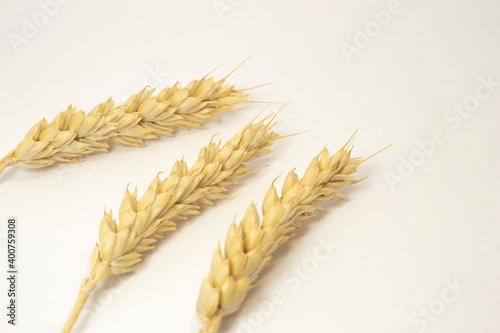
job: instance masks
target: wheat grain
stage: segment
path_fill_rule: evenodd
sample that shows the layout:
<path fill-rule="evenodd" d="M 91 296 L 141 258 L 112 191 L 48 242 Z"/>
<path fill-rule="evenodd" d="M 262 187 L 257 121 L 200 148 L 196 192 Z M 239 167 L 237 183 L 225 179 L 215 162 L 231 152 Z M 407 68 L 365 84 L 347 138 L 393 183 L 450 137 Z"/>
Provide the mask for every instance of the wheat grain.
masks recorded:
<path fill-rule="evenodd" d="M 216 113 L 233 111 L 236 104 L 246 102 L 246 94 L 230 85 L 224 85 L 226 78 L 216 81 L 211 77 L 191 81 L 187 87 L 181 88 L 179 83 L 164 89 L 153 97 L 154 89 L 145 88 L 140 92 L 131 96 L 123 105 L 115 108 L 115 102 L 110 99 L 98 105 L 87 114 L 71 105 L 50 123 L 44 118 L 30 130 L 16 148 L 0 160 L 0 174 L 8 167 L 14 165 L 29 169 L 46 167 L 55 163 L 77 163 L 82 161 L 84 155 L 96 152 L 109 152 L 109 140 L 126 146 L 143 147 L 147 140 L 154 139 L 160 135 L 173 136 L 174 127 L 186 129 L 191 127 L 202 128 L 202 122 L 207 119 L 217 120 Z"/>
<path fill-rule="evenodd" d="M 199 214 L 201 204 L 211 206 L 214 200 L 226 198 L 227 185 L 236 184 L 237 179 L 248 174 L 248 167 L 245 163 L 272 151 L 269 147 L 280 137 L 271 129 L 275 124 L 272 119 L 268 122 L 261 120 L 255 124 L 251 122 L 245 126 L 230 140 L 224 146 L 211 142 L 199 152 L 198 159 L 189 170 L 184 160 L 176 162 L 169 176 L 161 182 L 159 174 L 153 181 L 142 198 L 137 200 L 137 189 L 132 193 L 127 189 L 119 211 L 119 224 L 116 223 L 111 211 L 105 213 L 99 229 L 99 242 L 92 253 L 89 277 L 83 280 L 76 305 L 62 332 L 70 331 L 89 295 L 109 274 L 123 274 L 131 271 L 132 266 L 141 261 L 143 252 L 153 249 L 156 241 L 162 238 L 162 233 L 175 230 L 176 226 L 173 220 L 186 220 L 189 215 Z"/>
<path fill-rule="evenodd" d="M 263 217 L 261 222 L 256 207 L 252 202 L 247 211 L 241 223 L 237 226 L 233 221 L 227 234 L 223 253 L 219 245 L 213 257 L 209 274 L 202 284 L 197 305 L 197 314 L 203 329 L 199 332 L 206 333 L 213 333 L 217 331 L 223 317 L 237 311 L 244 300 L 249 290 L 254 285 L 259 274 L 269 262 L 274 251 L 292 236 L 295 229 L 300 227 L 300 222 L 312 216 L 315 211 L 321 211 L 320 203 L 331 199 L 343 197 L 337 190 L 359 181 L 351 175 L 364 160 L 357 158 L 350 158 L 352 149 L 347 148 L 351 140 L 344 147 L 331 157 L 326 148 L 316 157 L 311 162 L 301 181 L 293 170 L 287 176 L 284 183 L 281 197 L 279 197 L 273 182 L 264 199 L 262 206 Z"/>

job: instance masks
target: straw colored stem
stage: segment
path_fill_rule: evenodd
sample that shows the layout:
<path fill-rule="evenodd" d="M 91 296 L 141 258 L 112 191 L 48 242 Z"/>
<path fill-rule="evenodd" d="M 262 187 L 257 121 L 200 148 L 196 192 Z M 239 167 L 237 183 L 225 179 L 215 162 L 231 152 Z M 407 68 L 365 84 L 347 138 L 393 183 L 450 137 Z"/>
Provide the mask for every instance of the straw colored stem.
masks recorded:
<path fill-rule="evenodd" d="M 6 168 L 15 164 L 15 161 L 13 157 L 12 158 L 13 153 L 11 152 L 1 160 L 0 161 L 0 174 L 2 174 L 5 170 Z"/>
<path fill-rule="evenodd" d="M 62 331 L 62 333 L 70 333 L 78 317 L 87 301 L 89 297 L 89 293 L 85 290 L 80 290 L 78 298 L 72 311 L 69 318 Z"/>

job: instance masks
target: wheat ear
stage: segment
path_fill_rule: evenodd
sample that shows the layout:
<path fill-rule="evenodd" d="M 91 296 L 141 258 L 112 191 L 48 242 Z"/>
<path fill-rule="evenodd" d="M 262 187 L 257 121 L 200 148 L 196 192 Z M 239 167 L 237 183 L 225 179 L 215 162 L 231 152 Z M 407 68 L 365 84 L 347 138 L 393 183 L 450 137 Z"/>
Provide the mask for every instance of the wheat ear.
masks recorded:
<path fill-rule="evenodd" d="M 143 252 L 153 249 L 156 241 L 162 238 L 162 232 L 177 230 L 174 220 L 186 220 L 189 215 L 196 215 L 200 213 L 200 204 L 211 206 L 214 200 L 226 198 L 226 186 L 237 184 L 237 179 L 250 173 L 245 163 L 273 151 L 269 148 L 280 136 L 271 130 L 275 123 L 264 119 L 256 123 L 250 123 L 245 126 L 230 140 L 224 146 L 211 142 L 200 150 L 198 159 L 189 170 L 184 160 L 176 161 L 169 177 L 161 181 L 158 175 L 152 182 L 142 198 L 137 200 L 137 189 L 132 193 L 127 189 L 119 211 L 119 223 L 118 226 L 111 212 L 105 212 L 99 231 L 99 242 L 95 247 L 91 257 L 90 274 L 82 283 L 77 302 L 62 332 L 70 332 L 90 293 L 110 274 L 116 275 L 130 272 L 132 267 L 141 261 Z"/>
<path fill-rule="evenodd" d="M 247 210 L 243 219 L 239 225 L 232 223 L 226 237 L 223 255 L 220 244 L 213 257 L 209 275 L 203 280 L 197 305 L 197 315 L 203 327 L 200 332 L 207 333 L 213 333 L 217 331 L 223 317 L 237 311 L 246 297 L 247 293 L 255 283 L 259 274 L 269 262 L 274 251 L 292 236 L 295 229 L 300 227 L 300 222 L 314 215 L 314 211 L 321 211 L 320 203 L 336 198 L 344 198 L 337 190 L 357 182 L 356 178 L 351 175 L 364 160 L 357 158 L 350 158 L 352 148 L 347 148 L 351 141 L 335 154 L 331 156 L 326 148 L 316 157 L 311 162 L 301 181 L 293 170 L 287 176 L 284 183 L 281 198 L 277 193 L 274 183 L 266 193 L 262 206 L 263 217 L 261 222 L 256 207 L 252 202 Z"/>
<path fill-rule="evenodd" d="M 246 102 L 246 94 L 230 85 L 224 85 L 226 78 L 216 81 L 211 77 L 205 77 L 200 80 L 193 80 L 186 88 L 181 88 L 179 83 L 165 89 L 153 96 L 154 89 L 145 88 L 140 92 L 131 96 L 122 106 L 115 107 L 115 102 L 110 99 L 98 105 L 87 114 L 71 105 L 50 123 L 44 118 L 30 130 L 16 148 L 0 160 L 0 175 L 8 166 L 15 165 L 27 169 L 40 168 L 63 162 L 76 163 L 82 161 L 84 155 L 96 152 L 109 152 L 109 139 L 125 146 L 143 147 L 148 139 L 155 139 L 160 135 L 173 136 L 174 127 L 186 129 L 191 127 L 202 128 L 202 122 L 207 119 L 217 120 L 216 113 L 233 111 L 236 104 Z"/>

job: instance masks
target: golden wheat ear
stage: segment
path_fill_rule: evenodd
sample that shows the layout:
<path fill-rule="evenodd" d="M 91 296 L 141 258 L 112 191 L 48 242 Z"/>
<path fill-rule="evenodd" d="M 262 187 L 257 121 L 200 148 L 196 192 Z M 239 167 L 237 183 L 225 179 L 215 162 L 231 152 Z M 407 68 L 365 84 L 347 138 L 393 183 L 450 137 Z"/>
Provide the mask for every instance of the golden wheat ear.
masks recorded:
<path fill-rule="evenodd" d="M 90 276 L 83 280 L 75 306 L 62 332 L 70 332 L 90 293 L 111 274 L 115 275 L 130 272 L 133 266 L 140 262 L 145 252 L 153 249 L 156 242 L 163 237 L 164 232 L 176 230 L 176 222 L 185 220 L 191 215 L 200 214 L 201 205 L 213 205 L 214 201 L 228 197 L 226 193 L 228 185 L 236 185 L 239 178 L 252 173 L 246 163 L 271 152 L 271 147 L 280 136 L 272 130 L 274 123 L 263 120 L 249 123 L 239 130 L 237 134 L 223 146 L 211 140 L 209 144 L 201 149 L 197 160 L 190 169 L 183 159 L 175 163 L 169 176 L 163 180 L 157 175 L 141 199 L 137 198 L 137 188 L 133 193 L 127 189 L 119 211 L 119 222 L 118 225 L 111 211 L 105 213 L 100 225 L 99 240 L 94 249 L 90 262 Z"/>
<path fill-rule="evenodd" d="M 98 152 L 108 152 L 110 140 L 125 146 L 143 147 L 147 142 L 161 135 L 172 136 L 175 128 L 203 128 L 203 122 L 209 119 L 218 120 L 216 113 L 236 111 L 235 105 L 247 102 L 247 94 L 231 85 L 225 84 L 226 78 L 216 81 L 211 77 L 205 77 L 200 80 L 193 80 L 183 89 L 179 83 L 162 90 L 154 96 L 154 90 L 147 87 L 138 93 L 131 96 L 123 105 L 116 107 L 114 101 L 110 99 L 86 113 L 70 105 L 66 110 L 62 112 L 50 123 L 45 119 L 33 126 L 16 148 L 0 160 L 0 174 L 8 167 L 14 165 L 27 169 L 42 168 L 57 163 L 75 163 L 82 162 L 85 155 Z"/>
<path fill-rule="evenodd" d="M 239 309 L 250 289 L 254 286 L 259 274 L 270 261 L 272 253 L 282 244 L 294 235 L 295 230 L 300 227 L 300 222 L 314 215 L 314 213 L 321 210 L 320 203 L 344 196 L 337 191 L 359 181 L 352 175 L 360 164 L 366 160 L 351 157 L 353 135 L 344 147 L 333 155 L 325 148 L 313 159 L 301 180 L 293 170 L 286 176 L 280 197 L 273 183 L 265 195 L 262 205 L 262 218 L 260 218 L 256 206 L 252 203 L 247 210 L 242 221 L 237 225 L 234 221 L 228 231 L 223 249 L 219 245 L 213 257 L 208 275 L 202 282 L 196 309 L 199 320 L 202 326 L 200 333 L 216 333 L 223 318 Z"/>

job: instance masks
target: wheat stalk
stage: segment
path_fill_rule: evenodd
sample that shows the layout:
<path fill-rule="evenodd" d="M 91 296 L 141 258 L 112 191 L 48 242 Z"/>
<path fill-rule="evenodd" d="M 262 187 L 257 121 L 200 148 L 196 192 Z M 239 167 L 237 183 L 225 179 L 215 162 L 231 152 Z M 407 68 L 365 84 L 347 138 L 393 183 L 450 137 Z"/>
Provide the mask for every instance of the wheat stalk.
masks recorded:
<path fill-rule="evenodd" d="M 132 193 L 127 189 L 119 211 L 119 224 L 116 223 L 111 211 L 105 214 L 100 226 L 99 243 L 95 246 L 91 259 L 89 277 L 83 280 L 77 302 L 62 332 L 70 332 L 90 293 L 110 274 L 123 274 L 131 271 L 132 266 L 140 262 L 144 252 L 153 249 L 156 241 L 162 238 L 162 233 L 176 230 L 175 220 L 186 220 L 189 215 L 197 215 L 200 211 L 200 204 L 211 206 L 214 200 L 226 198 L 226 186 L 236 184 L 237 178 L 250 174 L 245 163 L 273 151 L 269 148 L 280 136 L 271 130 L 275 124 L 271 119 L 268 123 L 262 120 L 254 124 L 253 122 L 246 125 L 230 140 L 224 146 L 211 142 L 200 150 L 198 159 L 189 170 L 184 160 L 176 162 L 169 176 L 161 182 L 158 174 L 140 200 L 137 197 L 137 189 Z"/>
<path fill-rule="evenodd" d="M 293 170 L 287 176 L 284 183 L 281 198 L 277 193 L 274 183 L 266 193 L 262 206 L 263 217 L 261 222 L 256 207 L 252 202 L 247 210 L 243 219 L 239 225 L 232 223 L 226 237 L 223 255 L 220 244 L 213 256 L 209 276 L 203 280 L 197 304 L 197 315 L 203 327 L 201 333 L 216 333 L 222 318 L 238 310 L 245 298 L 248 292 L 254 285 L 259 274 L 269 262 L 274 251 L 292 236 L 295 229 L 300 227 L 300 222 L 314 215 L 314 211 L 321 211 L 320 203 L 336 198 L 344 198 L 337 190 L 357 182 L 356 178 L 351 175 L 364 160 L 350 157 L 352 149 L 347 147 L 351 144 L 352 137 L 347 144 L 332 157 L 326 148 L 316 157 L 311 162 L 301 181 Z"/>
<path fill-rule="evenodd" d="M 109 152 L 109 140 L 126 146 L 143 147 L 147 140 L 154 139 L 160 135 L 173 136 L 174 127 L 186 129 L 193 127 L 202 128 L 202 122 L 207 119 L 217 120 L 216 113 L 233 111 L 236 104 L 246 102 L 246 94 L 230 85 L 224 85 L 227 76 L 217 82 L 211 77 L 191 81 L 187 87 L 182 88 L 178 82 L 173 86 L 164 89 L 153 97 L 154 89 L 145 88 L 140 92 L 131 96 L 123 105 L 115 108 L 115 102 L 110 99 L 98 105 L 87 114 L 71 105 L 50 123 L 44 118 L 30 130 L 16 148 L 0 160 L 0 174 L 8 167 L 14 165 L 29 169 L 46 167 L 55 163 L 77 163 L 82 161 L 84 155 L 96 152 Z"/>

